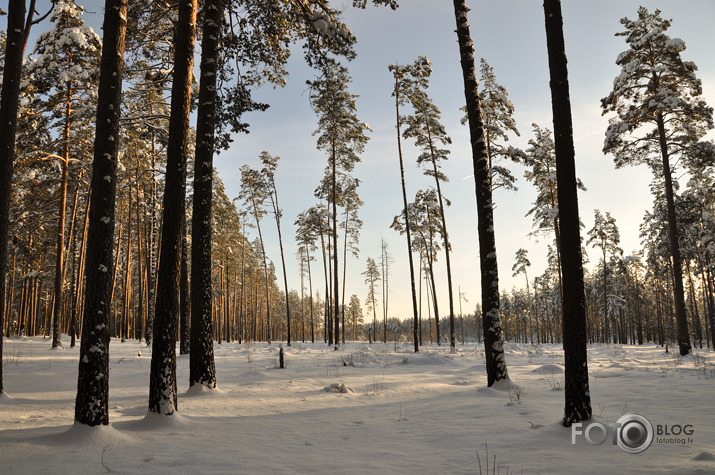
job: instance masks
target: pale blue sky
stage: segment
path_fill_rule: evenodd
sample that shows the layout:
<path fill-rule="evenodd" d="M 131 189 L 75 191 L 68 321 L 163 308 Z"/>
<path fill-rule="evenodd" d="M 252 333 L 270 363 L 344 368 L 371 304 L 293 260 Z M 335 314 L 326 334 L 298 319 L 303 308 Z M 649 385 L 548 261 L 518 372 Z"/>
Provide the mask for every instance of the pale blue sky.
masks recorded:
<path fill-rule="evenodd" d="M 360 95 L 357 114 L 375 130 L 355 173 L 363 182 L 359 191 L 365 203 L 360 212 L 364 225 L 361 237 L 359 261 L 348 261 L 347 294 L 357 293 L 364 302 L 366 289 L 360 272 L 364 270 L 366 257 L 380 257 L 380 236 L 386 237 L 395 260 L 391 274 L 390 315 L 410 317 L 409 276 L 404 238 L 388 227 L 402 207 L 394 123 L 394 100 L 390 97 L 392 81 L 387 64 L 412 62 L 418 55 L 426 55 L 432 63 L 431 95 L 443 113 L 443 122 L 453 141 L 450 158 L 444 169 L 451 180 L 443 189 L 454 205 L 447 210 L 447 224 L 453 244 L 452 261 L 456 311 L 458 285 L 470 301 L 462 306 L 465 313 L 473 311 L 480 294 L 474 186 L 467 128 L 459 123 L 464 97 L 451 1 L 406 0 L 395 13 L 386 9 L 347 10 L 346 21 L 358 38 L 358 58 L 349 65 L 354 81 L 351 91 Z M 664 17 L 674 19 L 669 36 L 683 38 L 688 46 L 682 57 L 696 62 L 708 102 L 715 106 L 715 66 L 711 50 L 715 37 L 711 24 L 715 14 L 715 1 L 633 1 L 615 0 L 594 2 L 564 1 L 563 9 L 576 143 L 577 172 L 589 190 L 580 194 L 580 213 L 587 230 L 593 225 L 593 208 L 609 211 L 617 220 L 625 252 L 641 248 L 637 230 L 645 210 L 651 208 L 650 174 L 645 168 L 614 169 L 611 158 L 601 153 L 607 118 L 601 117 L 600 99 L 607 95 L 618 70 L 614 58 L 626 48 L 624 39 L 613 35 L 623 29 L 618 20 L 624 16 L 635 17 L 639 5 L 662 10 Z M 328 157 L 315 149 L 315 117 L 309 106 L 304 80 L 312 78 L 296 51 L 287 88 L 261 91 L 260 97 L 272 105 L 268 112 L 250 115 L 252 135 L 238 138 L 232 149 L 218 158 L 217 165 L 230 193 L 237 194 L 239 176 L 236 169 L 244 162 L 257 164 L 257 155 L 264 149 L 282 157 L 278 175 L 286 228 L 290 230 L 295 214 L 316 203 L 311 194 L 321 176 Z M 508 89 L 522 137 L 512 138 L 512 144 L 526 149 L 533 123 L 552 129 L 542 2 L 527 0 L 468 2 L 477 58 L 484 57 L 494 68 L 498 81 Z M 526 236 L 533 230 L 530 217 L 525 217 L 535 197 L 532 185 L 524 180 L 522 166 L 509 165 L 518 178 L 518 192 L 496 191 L 495 222 L 501 289 L 524 286 L 523 276 L 514 280 L 511 270 L 517 248 L 527 248 L 531 262 L 530 279 L 544 272 L 547 238 L 537 241 Z M 404 142 L 409 200 L 418 189 L 432 186 L 432 181 L 415 168 L 416 148 L 409 142 Z M 437 267 L 437 284 L 441 316 L 449 312 L 443 255 Z M 299 282 L 295 267 L 289 276 L 297 289 Z M 272 243 L 268 253 L 278 260 L 278 247 Z M 276 232 L 268 229 L 269 243 Z"/>
<path fill-rule="evenodd" d="M 443 168 L 451 181 L 442 189 L 453 204 L 447 211 L 447 225 L 451 236 L 456 313 L 460 312 L 456 294 L 459 285 L 469 301 L 462 309 L 471 313 L 479 299 L 479 275 L 474 185 L 467 129 L 459 123 L 464 99 L 452 3 L 445 0 L 402 0 L 398 11 L 375 7 L 362 11 L 349 8 L 349 0 L 342 0 L 346 22 L 357 37 L 357 59 L 349 64 L 354 81 L 350 91 L 358 95 L 358 116 L 375 130 L 354 174 L 363 181 L 359 192 L 366 205 L 359 211 L 364 224 L 361 235 L 359 260 L 348 259 L 347 295 L 355 293 L 364 301 L 367 292 L 361 274 L 367 257 L 379 258 L 381 235 L 388 241 L 394 260 L 391 272 L 390 315 L 404 318 L 412 315 L 405 239 L 388 227 L 402 207 L 395 133 L 392 79 L 386 65 L 396 62 L 404 65 L 425 54 L 434 66 L 430 94 L 442 111 L 444 124 L 453 141 L 450 158 Z M 619 73 L 614 58 L 626 48 L 623 38 L 613 36 L 622 29 L 619 19 L 625 16 L 634 18 L 639 5 L 662 10 L 664 17 L 674 19 L 669 36 L 682 38 L 688 46 L 682 57 L 697 64 L 708 104 L 715 105 L 715 65 L 713 59 L 715 3 L 710 0 L 655 1 L 603 0 L 596 2 L 565 0 L 563 6 L 576 144 L 577 172 L 589 191 L 580 193 L 580 213 L 587 230 L 592 226 L 594 208 L 611 212 L 619 227 L 625 252 L 640 248 L 638 229 L 645 209 L 651 209 L 650 174 L 645 168 L 614 169 L 611 158 L 601 153 L 607 118 L 601 117 L 600 99 L 609 93 L 613 78 Z M 295 47 L 287 86 L 283 89 L 262 88 L 256 97 L 272 106 L 267 112 L 248 114 L 252 134 L 237 136 L 231 149 L 217 157 L 216 164 L 231 199 L 239 194 L 240 168 L 245 162 L 258 167 L 258 156 L 263 149 L 282 158 L 276 176 L 284 215 L 283 234 L 286 243 L 289 285 L 298 290 L 300 283 L 294 245 L 294 221 L 298 213 L 317 203 L 313 195 L 328 158 L 315 148 L 316 117 L 309 106 L 305 83 L 314 73 L 303 65 L 300 47 Z M 498 81 L 507 88 L 516 109 L 516 120 L 522 135 L 511 140 L 512 145 L 527 148 L 533 122 L 552 129 L 542 2 L 533 0 L 467 1 L 472 10 L 469 17 L 477 58 L 484 56 L 494 69 Z M 509 165 L 518 179 L 518 192 L 496 191 L 495 222 L 501 289 L 524 286 L 523 276 L 513 279 L 511 269 L 517 248 L 526 247 L 533 265 L 529 270 L 531 279 L 543 272 L 549 236 L 538 241 L 527 236 L 533 230 L 530 217 L 525 217 L 535 197 L 532 186 L 523 179 L 523 166 Z M 416 149 L 411 142 L 403 142 L 410 202 L 418 189 L 432 186 L 432 181 L 415 168 Z M 437 285 L 441 316 L 449 313 L 443 254 L 437 264 Z M 279 264 L 276 228 L 266 220 L 264 235 L 269 256 Z M 103 2 L 86 0 L 87 23 L 99 25 Z M 313 279 L 323 278 L 316 265 Z M 322 288 L 317 279 L 313 288 Z"/>

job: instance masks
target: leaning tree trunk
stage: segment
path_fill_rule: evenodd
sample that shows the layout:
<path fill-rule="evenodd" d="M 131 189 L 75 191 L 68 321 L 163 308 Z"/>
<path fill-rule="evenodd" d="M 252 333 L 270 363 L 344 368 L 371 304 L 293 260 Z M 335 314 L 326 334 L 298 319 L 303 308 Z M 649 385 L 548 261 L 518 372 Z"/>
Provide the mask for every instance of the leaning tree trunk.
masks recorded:
<path fill-rule="evenodd" d="M 454 5 L 458 39 L 468 115 L 476 191 L 481 277 L 482 313 L 488 385 L 492 386 L 495 382 L 508 377 L 503 345 L 502 329 L 500 319 L 500 308 L 497 261 L 493 215 L 493 208 L 481 106 L 478 90 L 478 83 L 474 60 L 474 49 L 467 18 L 468 9 L 465 0 L 454 0 Z"/>
<path fill-rule="evenodd" d="M 206 0 L 204 8 L 204 16 L 198 113 L 197 118 L 197 141 L 195 158 L 193 216 L 192 224 L 191 309 L 190 368 L 189 386 L 197 384 L 212 388 L 216 388 L 216 378 L 212 334 L 212 282 L 211 277 L 212 239 L 211 218 L 212 214 L 213 168 L 217 89 L 217 68 L 221 28 L 224 6 L 223 0 Z"/>
<path fill-rule="evenodd" d="M 563 340 L 565 363 L 565 406 L 564 425 L 569 426 L 573 423 L 590 419 L 591 415 L 586 346 L 586 322 L 585 301 L 577 191 L 571 110 L 569 94 L 568 74 L 563 33 L 563 24 L 560 0 L 544 0 L 544 6 L 551 88 L 557 174 L 558 199 L 561 234 L 563 285 Z"/>
<path fill-rule="evenodd" d="M 86 284 L 75 410 L 75 421 L 89 426 L 109 425 L 108 403 L 109 349 L 110 336 L 109 321 L 113 277 L 111 272 L 114 243 L 117 156 L 119 140 L 119 126 L 122 84 L 124 65 L 123 59 L 126 28 L 127 0 L 107 0 L 105 5 L 104 34 L 98 95 L 96 129 L 92 173 L 91 196 L 87 234 L 87 251 L 85 265 Z"/>
<path fill-rule="evenodd" d="M 673 270 L 675 310 L 677 329 L 677 336 L 680 354 L 684 356 L 691 352 L 691 348 L 685 303 L 682 268 L 682 261 L 679 242 L 679 233 L 676 216 L 671 168 L 669 161 L 663 115 L 659 113 L 657 117 L 657 123 L 661 152 L 667 209 L 669 246 L 671 254 Z"/>
<path fill-rule="evenodd" d="M 398 153 L 400 170 L 402 193 L 404 210 L 405 226 L 408 254 L 413 312 L 413 329 L 414 351 L 419 353 L 419 320 L 415 281 L 414 274 L 414 268 L 412 252 L 412 247 L 409 212 L 406 189 L 402 151 L 401 144 L 401 137 L 400 128 L 401 120 L 399 108 L 399 96 L 400 92 L 398 87 L 399 83 L 396 77 L 395 96 L 396 112 Z"/>
<path fill-rule="evenodd" d="M 443 199 L 437 166 L 431 146 L 431 150 L 433 167 L 439 203 L 443 242 L 445 253 L 445 258 L 447 273 L 448 292 L 450 316 L 450 346 L 452 353 L 456 349 L 454 308 L 452 283 L 451 262 L 450 256 L 451 248 L 446 224 L 445 207 L 444 209 Z M 489 184 L 490 189 L 489 193 L 491 196 L 491 178 Z M 490 164 L 487 169 L 488 170 L 491 168 Z"/>
<path fill-rule="evenodd" d="M 186 168 L 194 50 L 196 27 L 197 0 L 180 0 L 178 7 L 178 21 L 176 25 L 174 67 L 167 158 L 161 239 L 160 260 L 157 279 L 157 292 L 153 329 L 152 354 L 148 411 L 171 416 L 177 408 L 176 371 L 176 344 L 179 313 L 179 287 L 181 259 L 185 221 Z"/>

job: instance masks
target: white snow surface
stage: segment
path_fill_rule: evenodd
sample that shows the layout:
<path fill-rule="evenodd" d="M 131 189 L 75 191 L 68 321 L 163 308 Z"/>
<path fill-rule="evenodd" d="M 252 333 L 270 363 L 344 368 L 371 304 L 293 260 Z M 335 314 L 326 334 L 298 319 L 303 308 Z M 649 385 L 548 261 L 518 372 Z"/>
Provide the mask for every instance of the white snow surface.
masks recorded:
<path fill-rule="evenodd" d="M 590 389 L 595 420 L 607 426 L 628 412 L 644 415 L 655 428 L 692 425 L 693 433 L 682 443 L 664 443 L 657 434 L 650 448 L 639 454 L 628 454 L 608 440 L 604 445 L 592 446 L 580 435 L 572 446 L 572 428 L 563 428 L 563 354 L 560 345 L 505 344 L 510 381 L 487 388 L 482 344 L 457 345 L 457 352 L 450 355 L 449 346 L 426 345 L 418 355 L 411 351 L 411 345 L 348 343 L 335 352 L 324 344 L 284 343 L 286 369 L 277 369 L 279 345 L 226 343 L 214 346 L 219 389 L 188 388 L 189 356 L 177 356 L 179 413 L 169 416 L 146 413 L 151 349 L 142 343 L 112 341 L 110 348 L 110 427 L 92 428 L 73 423 L 79 347 L 50 351 L 51 340 L 36 337 L 6 339 L 4 347 L 4 381 L 7 394 L 0 397 L 0 473 L 294 473 L 403 473 L 408 474 L 469 473 L 487 473 L 485 442 L 488 446 L 490 474 L 496 457 L 497 473 L 667 473 L 680 474 L 715 473 L 715 352 L 704 349 L 684 358 L 653 344 L 641 346 L 593 345 L 589 347 Z"/>

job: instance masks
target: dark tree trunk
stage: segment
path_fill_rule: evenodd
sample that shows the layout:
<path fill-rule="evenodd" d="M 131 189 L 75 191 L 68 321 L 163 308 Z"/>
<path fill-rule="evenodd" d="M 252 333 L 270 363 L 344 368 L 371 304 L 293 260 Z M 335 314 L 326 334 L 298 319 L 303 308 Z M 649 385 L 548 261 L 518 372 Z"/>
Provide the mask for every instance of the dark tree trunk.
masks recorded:
<path fill-rule="evenodd" d="M 180 0 L 178 6 L 178 21 L 176 25 L 174 66 L 165 185 L 163 204 L 163 225 L 161 235 L 160 260 L 157 279 L 157 291 L 153 331 L 152 354 L 148 411 L 171 416 L 177 408 L 176 387 L 176 346 L 179 311 L 179 293 L 181 258 L 185 221 L 186 169 L 190 106 L 196 20 L 197 0 Z"/>
<path fill-rule="evenodd" d="M 333 140 L 332 163 L 332 196 L 333 212 L 332 216 L 333 260 L 333 279 L 334 317 L 333 333 L 336 350 L 340 346 L 339 333 L 340 324 L 339 319 L 340 308 L 339 289 L 338 251 L 337 240 L 337 170 L 336 164 L 337 156 L 335 142 Z"/>
<path fill-rule="evenodd" d="M 3 393 L 2 359 L 3 345 L 3 339 L 2 330 L 5 318 L 6 282 L 6 271 L 8 252 L 7 246 L 8 240 L 9 214 L 10 206 L 17 119 L 19 102 L 21 71 L 24 52 L 34 12 L 34 0 L 31 4 L 26 27 L 25 22 L 25 0 L 9 0 L 8 7 L 7 32 L 2 91 L 0 98 L 0 394 Z"/>
<path fill-rule="evenodd" d="M 190 301 L 188 259 L 189 250 L 188 249 L 188 238 L 185 233 L 181 255 L 180 295 L 180 354 L 189 354 L 191 349 L 190 346 L 191 336 L 190 332 L 191 326 L 191 308 Z"/>
<path fill-rule="evenodd" d="M 679 243 L 679 233 L 676 216 L 672 178 L 663 117 L 660 113 L 657 118 L 657 123 L 661 152 L 665 190 L 667 208 L 669 245 L 672 259 L 675 308 L 675 313 L 677 328 L 677 337 L 680 354 L 684 356 L 690 353 L 691 347 L 685 304 L 682 268 L 682 261 Z"/>
<path fill-rule="evenodd" d="M 451 250 L 446 225 L 446 219 L 441 188 L 436 161 L 433 159 L 432 161 L 435 178 L 436 186 L 439 202 L 442 231 L 443 243 L 445 251 L 445 258 L 447 273 L 448 292 L 450 316 L 450 345 L 451 351 L 455 351 L 456 345 L 454 319 L 454 311 L 451 266 L 450 254 Z M 489 193 L 491 196 L 491 181 Z M 489 166 L 487 170 L 492 167 Z"/>
<path fill-rule="evenodd" d="M 563 32 L 563 23 L 560 0 L 544 0 L 544 7 L 552 100 L 557 176 L 559 214 L 561 237 L 563 284 L 563 341 L 565 360 L 565 413 L 563 421 L 565 426 L 591 419 L 591 412 L 587 360 L 585 300 L 575 165 L 575 158 L 567 64 Z"/>
<path fill-rule="evenodd" d="M 413 260 L 411 239 L 410 222 L 405 180 L 403 158 L 402 154 L 400 126 L 401 122 L 399 107 L 399 96 L 400 92 L 398 87 L 399 83 L 396 77 L 395 97 L 396 111 L 398 153 L 400 169 L 401 183 L 404 210 L 405 226 L 408 254 L 413 312 L 413 329 L 414 351 L 419 353 L 419 337 L 418 333 L 419 325 L 418 307 L 417 302 Z M 385 278 L 385 279 L 387 274 L 385 271 Z M 387 263 L 387 256 L 385 260 Z M 387 317 L 385 312 L 385 318 Z"/>
<path fill-rule="evenodd" d="M 204 13 L 199 99 L 197 119 L 197 141 L 195 157 L 193 215 L 192 225 L 191 316 L 190 386 L 197 384 L 212 388 L 216 387 L 216 378 L 212 334 L 212 283 L 211 279 L 212 237 L 211 221 L 212 213 L 213 166 L 217 89 L 217 69 L 221 26 L 224 10 L 224 0 L 206 0 L 204 7 Z"/>
<path fill-rule="evenodd" d="M 108 402 L 109 350 L 110 335 L 109 324 L 113 274 L 111 273 L 114 243 L 117 154 L 119 141 L 119 124 L 124 63 L 123 59 L 127 21 L 127 0 L 107 0 L 105 4 L 104 33 L 98 94 L 96 129 L 92 175 L 91 196 L 87 236 L 87 251 L 85 265 L 86 283 L 75 411 L 75 422 L 92 426 L 109 424 Z"/>
<path fill-rule="evenodd" d="M 474 58 L 474 49 L 467 18 L 468 9 L 465 0 L 454 0 L 454 5 L 458 39 L 468 115 L 476 191 L 481 278 L 482 312 L 488 386 L 492 386 L 494 382 L 508 378 L 506 362 L 504 356 L 502 330 L 500 319 L 500 308 L 497 259 L 493 215 L 493 207 L 482 114 Z"/>

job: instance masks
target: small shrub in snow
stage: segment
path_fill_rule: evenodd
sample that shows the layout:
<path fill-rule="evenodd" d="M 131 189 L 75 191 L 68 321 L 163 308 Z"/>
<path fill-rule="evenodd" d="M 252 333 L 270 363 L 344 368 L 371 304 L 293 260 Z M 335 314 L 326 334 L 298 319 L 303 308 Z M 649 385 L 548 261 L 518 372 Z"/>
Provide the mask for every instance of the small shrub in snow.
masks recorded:
<path fill-rule="evenodd" d="M 365 390 L 366 394 L 371 395 L 378 395 L 382 394 L 384 387 L 384 382 L 381 380 L 376 379 L 378 378 L 373 378 L 372 382 L 365 383 Z"/>
<path fill-rule="evenodd" d="M 513 382 L 509 382 L 507 391 L 510 399 L 510 404 L 513 405 L 520 404 L 525 394 L 524 387 Z"/>

